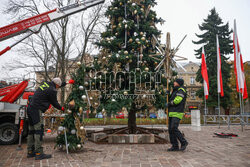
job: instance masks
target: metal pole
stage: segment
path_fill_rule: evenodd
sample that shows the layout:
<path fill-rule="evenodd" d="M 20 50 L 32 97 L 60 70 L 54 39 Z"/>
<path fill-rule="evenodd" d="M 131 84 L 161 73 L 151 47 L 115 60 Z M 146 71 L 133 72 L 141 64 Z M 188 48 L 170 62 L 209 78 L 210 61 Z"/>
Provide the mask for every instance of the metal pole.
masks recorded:
<path fill-rule="evenodd" d="M 242 131 L 243 131 L 242 122 L 242 107 L 241 98 L 241 94 L 239 90 L 239 95 L 240 109 L 240 122 Z"/>
<path fill-rule="evenodd" d="M 220 113 L 221 115 L 220 110 L 220 94 L 218 92 L 218 105 L 219 117 L 219 129 L 220 127 Z"/>
<path fill-rule="evenodd" d="M 66 128 L 64 126 L 64 133 L 65 137 L 66 151 L 68 155 L 68 144 L 67 139 Z"/>
<path fill-rule="evenodd" d="M 204 112 L 205 116 L 204 117 L 204 126 L 207 122 L 206 121 L 207 111 L 206 100 L 206 96 L 204 96 L 205 105 Z"/>

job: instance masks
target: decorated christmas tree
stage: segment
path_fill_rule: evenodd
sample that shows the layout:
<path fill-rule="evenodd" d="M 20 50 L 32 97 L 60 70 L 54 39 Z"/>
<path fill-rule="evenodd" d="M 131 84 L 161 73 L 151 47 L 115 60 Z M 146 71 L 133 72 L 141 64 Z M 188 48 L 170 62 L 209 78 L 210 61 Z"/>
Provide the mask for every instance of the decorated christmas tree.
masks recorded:
<path fill-rule="evenodd" d="M 136 111 L 144 111 L 154 106 L 155 110 L 164 107 L 166 100 L 165 94 L 166 94 L 166 80 L 164 75 L 161 71 L 155 71 L 155 68 L 162 59 L 161 55 L 156 53 L 156 44 L 162 33 L 156 27 L 156 23 L 163 23 L 162 19 L 156 17 L 156 13 L 152 9 L 156 4 L 155 0 L 114 0 L 108 8 L 106 14 L 110 21 L 105 30 L 101 35 L 102 39 L 96 43 L 99 49 L 99 53 L 91 67 L 86 67 L 79 63 L 79 68 L 73 76 L 74 82 L 72 92 L 68 98 L 67 102 L 69 105 L 65 119 L 59 129 L 61 132 L 57 138 L 57 146 L 61 147 L 65 146 L 65 131 L 67 138 L 69 149 L 76 149 L 81 148 L 85 138 L 83 115 L 83 111 L 89 110 L 93 113 L 102 112 L 110 116 L 126 109 L 128 112 L 128 133 L 138 133 L 136 129 Z"/>
<path fill-rule="evenodd" d="M 86 102 L 86 90 L 83 85 L 84 85 L 85 81 L 85 73 L 86 69 L 84 65 L 81 65 L 81 63 L 78 63 L 79 68 L 75 74 L 72 74 L 72 79 L 69 81 L 72 85 L 72 91 L 68 98 L 66 103 L 68 104 L 66 108 L 67 110 L 65 118 L 61 125 L 58 129 L 58 133 L 59 133 L 56 139 L 56 147 L 63 148 L 68 144 L 68 149 L 70 150 L 74 150 L 81 149 L 84 143 L 86 135 L 85 129 L 84 128 L 83 115 L 88 106 Z"/>
<path fill-rule="evenodd" d="M 101 34 L 102 40 L 96 44 L 99 46 L 101 54 L 99 55 L 95 64 L 95 69 L 103 73 L 96 77 L 100 79 L 96 83 L 105 82 L 105 84 L 98 84 L 102 94 L 101 103 L 97 111 L 105 111 L 109 114 L 118 112 L 125 108 L 129 111 L 128 118 L 128 125 L 129 133 L 136 133 L 136 112 L 147 109 L 149 107 L 164 108 L 165 98 L 163 89 L 164 75 L 155 72 L 155 69 L 162 57 L 156 55 L 156 39 L 160 38 L 161 32 L 156 27 L 157 23 L 163 23 L 162 19 L 156 17 L 156 13 L 152 9 L 156 4 L 155 0 L 114 0 L 108 8 L 106 15 L 110 21 L 106 28 L 106 31 Z"/>

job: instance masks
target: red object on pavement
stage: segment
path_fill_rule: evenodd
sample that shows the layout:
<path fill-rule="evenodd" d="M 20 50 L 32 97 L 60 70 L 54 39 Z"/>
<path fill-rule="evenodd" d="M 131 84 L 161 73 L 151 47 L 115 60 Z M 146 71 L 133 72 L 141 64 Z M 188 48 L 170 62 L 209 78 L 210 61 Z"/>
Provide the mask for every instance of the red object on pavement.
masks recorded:
<path fill-rule="evenodd" d="M 123 119 L 124 119 L 124 113 L 120 112 L 119 112 L 117 116 L 116 114 L 116 118 Z"/>
<path fill-rule="evenodd" d="M 72 79 L 71 79 L 67 82 L 70 84 L 74 84 L 76 82 Z"/>

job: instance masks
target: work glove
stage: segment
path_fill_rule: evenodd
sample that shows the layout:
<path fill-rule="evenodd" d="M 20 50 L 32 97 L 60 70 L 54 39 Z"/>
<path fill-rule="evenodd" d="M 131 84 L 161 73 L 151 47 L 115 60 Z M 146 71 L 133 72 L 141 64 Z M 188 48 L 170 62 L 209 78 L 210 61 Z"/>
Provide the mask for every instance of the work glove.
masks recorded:
<path fill-rule="evenodd" d="M 65 108 L 63 107 L 60 109 L 63 111 L 65 111 Z"/>

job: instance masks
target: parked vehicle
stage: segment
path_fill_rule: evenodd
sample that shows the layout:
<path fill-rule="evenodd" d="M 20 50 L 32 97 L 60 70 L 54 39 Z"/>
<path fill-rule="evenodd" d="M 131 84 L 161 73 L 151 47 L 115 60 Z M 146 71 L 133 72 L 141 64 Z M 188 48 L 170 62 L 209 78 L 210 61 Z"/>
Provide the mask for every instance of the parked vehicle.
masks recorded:
<path fill-rule="evenodd" d="M 138 113 L 137 116 L 137 118 L 146 118 L 147 117 L 146 114 L 142 113 Z"/>
<path fill-rule="evenodd" d="M 156 117 L 158 116 L 154 113 L 150 113 L 149 118 L 154 119 L 158 118 Z"/>
<path fill-rule="evenodd" d="M 124 119 L 124 113 L 120 112 L 118 114 L 117 112 L 116 118 L 120 119 Z"/>
<path fill-rule="evenodd" d="M 33 95 L 35 93 L 32 91 L 27 91 L 28 81 L 24 81 L 20 83 L 2 88 L 0 88 L 0 144 L 4 144 L 3 145 L 16 143 L 19 137 L 19 127 L 21 118 L 24 119 L 23 130 L 22 137 L 27 137 L 28 133 L 28 121 L 27 117 L 26 108 L 29 97 Z"/>
<path fill-rule="evenodd" d="M 98 118 L 103 118 L 103 114 L 100 112 L 98 113 L 97 113 L 95 117 Z"/>
<path fill-rule="evenodd" d="M 190 112 L 186 112 L 184 115 L 185 118 L 190 118 L 191 117 L 191 113 Z"/>

